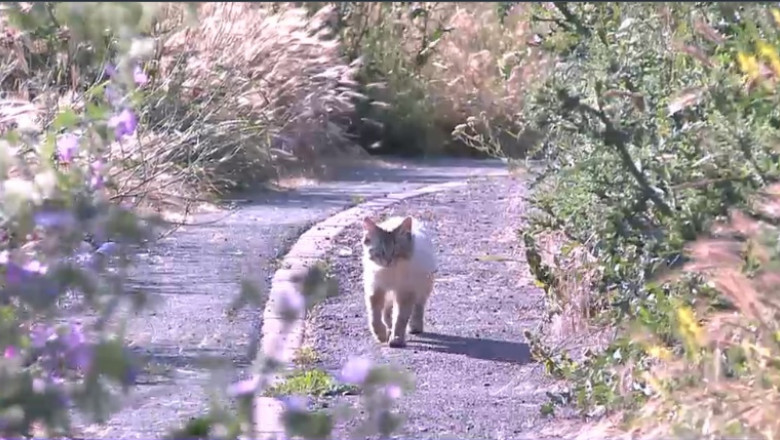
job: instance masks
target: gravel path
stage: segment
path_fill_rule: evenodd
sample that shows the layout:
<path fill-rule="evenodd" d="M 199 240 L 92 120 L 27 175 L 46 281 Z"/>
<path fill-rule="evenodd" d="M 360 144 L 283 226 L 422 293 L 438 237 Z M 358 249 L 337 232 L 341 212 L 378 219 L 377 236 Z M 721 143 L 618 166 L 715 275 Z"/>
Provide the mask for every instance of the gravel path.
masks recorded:
<path fill-rule="evenodd" d="M 355 167 L 338 174 L 338 178 L 299 190 L 279 193 L 262 192 L 241 196 L 241 206 L 230 214 L 209 214 L 196 219 L 198 225 L 184 227 L 157 245 L 147 254 L 138 256 L 141 261 L 133 280 L 162 301 L 157 307 L 130 322 L 127 332 L 136 349 L 149 360 L 149 369 L 140 379 L 141 383 L 125 403 L 123 409 L 104 426 L 87 426 L 82 422 L 76 422 L 84 436 L 90 438 L 160 438 L 172 427 L 178 427 L 189 418 L 208 408 L 208 385 L 222 386 L 237 376 L 234 368 L 214 383 L 211 367 L 218 365 L 237 367 L 239 372 L 250 364 L 246 354 L 249 341 L 261 324 L 261 310 L 248 310 L 230 320 L 223 314 L 239 290 L 240 279 L 247 277 L 267 288 L 277 260 L 305 227 L 363 199 L 427 185 L 501 171 L 505 168 L 500 162 L 450 159 L 420 162 L 390 161 L 388 166 L 371 166 Z"/>
<path fill-rule="evenodd" d="M 318 306 L 309 317 L 306 342 L 319 356 L 319 368 L 335 372 L 352 356 L 365 356 L 379 363 L 390 363 L 412 372 L 415 377 L 416 390 L 399 401 L 407 420 L 397 438 L 432 439 L 511 439 L 540 438 L 539 428 L 550 423 L 540 416 L 540 405 L 546 401 L 545 391 L 548 386 L 539 366 L 532 363 L 523 335 L 524 329 L 534 329 L 542 317 L 543 303 L 541 291 L 533 285 L 527 270 L 524 253 L 516 233 L 523 209 L 521 197 L 526 190 L 522 181 L 510 178 L 476 179 L 464 188 L 417 198 L 396 205 L 386 215 L 413 215 L 426 221 L 436 232 L 435 243 L 438 248 L 439 268 L 435 289 L 426 314 L 426 333 L 418 336 L 410 335 L 406 349 L 392 349 L 374 343 L 367 328 L 362 291 L 360 257 L 360 225 L 354 225 L 337 239 L 337 254 L 331 257 L 331 270 L 341 284 L 341 294 Z M 334 438 L 349 438 L 355 421 L 341 423 Z M 328 402 L 328 406 L 355 405 L 356 397 L 344 396 Z"/>

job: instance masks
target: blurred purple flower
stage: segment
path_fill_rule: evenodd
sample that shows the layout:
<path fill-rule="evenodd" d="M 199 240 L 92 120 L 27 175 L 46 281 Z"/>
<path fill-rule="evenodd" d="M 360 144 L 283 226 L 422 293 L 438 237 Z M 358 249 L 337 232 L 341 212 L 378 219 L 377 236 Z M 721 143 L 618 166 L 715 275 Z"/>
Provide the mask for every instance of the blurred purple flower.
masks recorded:
<path fill-rule="evenodd" d="M 243 396 L 254 393 L 257 389 L 260 382 L 260 375 L 255 375 L 248 379 L 242 380 L 232 384 L 227 388 L 227 393 L 232 396 Z"/>
<path fill-rule="evenodd" d="M 105 182 L 102 172 L 103 164 L 101 160 L 95 160 L 90 166 L 90 174 L 89 187 L 93 190 L 98 190 L 104 188 Z"/>
<path fill-rule="evenodd" d="M 135 66 L 133 70 L 133 76 L 134 80 L 137 85 L 143 85 L 147 83 L 148 81 L 148 77 L 141 67 L 139 66 Z"/>
<path fill-rule="evenodd" d="M 283 316 L 293 318 L 302 313 L 305 308 L 305 299 L 302 293 L 295 288 L 291 287 L 286 289 L 281 298 L 280 311 Z"/>
<path fill-rule="evenodd" d="M 56 143 L 57 156 L 60 161 L 64 163 L 70 163 L 77 153 L 79 145 L 79 138 L 75 135 L 71 133 L 66 133 L 59 138 Z"/>
<path fill-rule="evenodd" d="M 120 95 L 115 88 L 110 85 L 107 85 L 104 90 L 104 94 L 106 99 L 110 104 L 114 105 L 118 105 L 121 99 Z"/>
<path fill-rule="evenodd" d="M 353 357 L 345 364 L 340 373 L 340 380 L 345 383 L 358 385 L 363 383 L 367 378 L 372 366 L 372 362 L 368 359 L 363 357 Z"/>
<path fill-rule="evenodd" d="M 34 214 L 34 221 L 36 225 L 46 228 L 55 228 L 59 227 L 66 228 L 74 225 L 76 221 L 75 216 L 70 211 L 48 210 L 46 211 L 40 211 Z"/>
<path fill-rule="evenodd" d="M 112 117 L 109 121 L 109 126 L 113 128 L 116 138 L 120 139 L 125 136 L 131 135 L 134 133 L 137 126 L 137 119 L 135 114 L 130 109 L 124 109 L 119 114 Z"/>
<path fill-rule="evenodd" d="M 103 75 L 109 77 L 109 78 L 113 77 L 116 73 L 116 69 L 114 65 L 109 63 L 104 68 Z"/>
<path fill-rule="evenodd" d="M 4 351 L 4 358 L 9 359 L 16 357 L 18 353 L 18 350 L 13 346 L 7 346 Z"/>
<path fill-rule="evenodd" d="M 88 344 L 81 325 L 71 325 L 58 339 L 61 341 L 68 367 L 76 369 L 83 370 L 88 369 L 92 358 L 92 347 Z"/>
<path fill-rule="evenodd" d="M 62 334 L 61 333 L 60 339 L 63 343 L 66 348 L 69 349 L 75 348 L 82 345 L 86 342 L 86 337 L 83 332 L 81 325 L 76 324 L 74 325 L 70 325 L 68 329 Z"/>
<path fill-rule="evenodd" d="M 51 340 L 56 339 L 56 333 L 53 328 L 45 325 L 36 325 L 32 330 L 30 334 L 31 345 L 35 348 L 42 348 Z"/>
<path fill-rule="evenodd" d="M 22 266 L 10 261 L 6 266 L 5 280 L 7 286 L 17 286 L 38 276 L 46 272 L 47 267 L 40 264 L 40 262 L 35 261 L 31 261 Z"/>
<path fill-rule="evenodd" d="M 392 384 L 385 386 L 384 391 L 386 396 L 393 400 L 396 400 L 402 397 L 403 392 L 401 387 L 397 385 L 393 384 Z"/>
<path fill-rule="evenodd" d="M 6 285 L 10 286 L 14 286 L 20 284 L 25 280 L 28 275 L 24 269 L 20 266 L 12 262 L 10 262 L 6 265 L 5 280 Z"/>

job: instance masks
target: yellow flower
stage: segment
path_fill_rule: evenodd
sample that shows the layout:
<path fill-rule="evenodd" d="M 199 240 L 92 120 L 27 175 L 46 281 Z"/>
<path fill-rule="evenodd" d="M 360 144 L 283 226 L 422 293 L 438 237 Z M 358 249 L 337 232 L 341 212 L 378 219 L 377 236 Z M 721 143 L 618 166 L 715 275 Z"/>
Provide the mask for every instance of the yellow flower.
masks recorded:
<path fill-rule="evenodd" d="M 683 334 L 692 337 L 697 343 L 701 344 L 703 341 L 703 333 L 701 328 L 696 321 L 692 310 L 687 307 L 679 307 L 677 310 L 677 317 L 680 324 L 680 329 Z"/>
<path fill-rule="evenodd" d="M 671 358 L 671 354 L 669 350 L 664 347 L 656 345 L 654 345 L 647 348 L 647 353 L 652 356 L 659 359 L 663 360 L 667 360 Z"/>
<path fill-rule="evenodd" d="M 748 55 L 740 51 L 737 55 L 737 60 L 741 71 L 747 75 L 751 79 L 756 79 L 759 75 L 759 67 L 758 62 L 756 57 L 752 55 Z"/>
<path fill-rule="evenodd" d="M 780 9 L 773 9 L 772 8 L 771 13 L 776 25 L 780 26 Z"/>
<path fill-rule="evenodd" d="M 758 53 L 768 60 L 772 69 L 776 75 L 780 76 L 780 57 L 777 52 L 776 49 L 769 44 L 763 41 L 760 41 L 757 43 Z"/>

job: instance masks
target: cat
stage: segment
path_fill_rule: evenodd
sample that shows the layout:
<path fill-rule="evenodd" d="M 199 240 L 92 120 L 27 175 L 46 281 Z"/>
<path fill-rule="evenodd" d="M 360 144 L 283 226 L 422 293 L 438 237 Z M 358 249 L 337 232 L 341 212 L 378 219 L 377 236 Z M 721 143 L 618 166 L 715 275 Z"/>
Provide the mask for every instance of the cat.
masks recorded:
<path fill-rule="evenodd" d="M 432 292 L 437 262 L 431 236 L 424 223 L 411 217 L 392 217 L 377 225 L 371 218 L 367 217 L 363 221 L 363 282 L 369 329 L 376 340 L 381 343 L 387 342 L 390 347 L 400 348 L 405 346 L 407 325 L 411 334 L 423 333 L 425 306 Z"/>

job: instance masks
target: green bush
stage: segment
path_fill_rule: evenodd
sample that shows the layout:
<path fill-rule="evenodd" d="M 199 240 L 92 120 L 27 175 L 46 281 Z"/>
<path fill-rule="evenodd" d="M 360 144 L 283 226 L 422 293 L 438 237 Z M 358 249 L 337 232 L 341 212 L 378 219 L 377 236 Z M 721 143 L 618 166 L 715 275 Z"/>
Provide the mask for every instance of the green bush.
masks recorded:
<path fill-rule="evenodd" d="M 707 231 L 733 208 L 745 209 L 751 216 L 761 216 L 748 203 L 752 194 L 778 179 L 778 157 L 775 146 L 780 124 L 773 89 L 754 72 L 746 82 L 742 71 L 750 62 L 746 55 L 761 37 L 776 42 L 777 28 L 766 5 L 719 3 L 660 4 L 602 3 L 555 3 L 550 7 L 537 7 L 534 13 L 546 49 L 556 58 L 555 66 L 522 111 L 525 126 L 545 134 L 537 149 L 545 160 L 545 167 L 536 183 L 532 204 L 535 210 L 527 237 L 539 236 L 558 230 L 572 246 L 582 247 L 597 261 L 588 316 L 598 317 L 598 324 L 619 327 L 620 331 L 607 350 L 587 356 L 576 363 L 565 357 L 554 369 L 573 381 L 571 395 L 587 412 L 635 407 L 654 394 L 643 377 L 652 362 L 647 357 L 647 335 L 671 350 L 696 350 L 677 329 L 697 311 L 724 306 L 722 295 L 694 276 L 675 282 L 657 282 L 658 276 L 686 262 L 685 245 Z M 572 269 L 538 264 L 536 274 L 553 299 L 566 299 L 565 285 L 550 275 Z M 528 240 L 530 256 L 539 256 L 533 240 Z M 555 364 L 552 354 L 540 349 L 541 355 Z"/>

